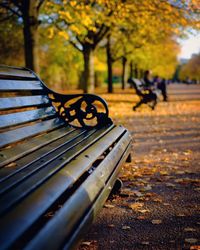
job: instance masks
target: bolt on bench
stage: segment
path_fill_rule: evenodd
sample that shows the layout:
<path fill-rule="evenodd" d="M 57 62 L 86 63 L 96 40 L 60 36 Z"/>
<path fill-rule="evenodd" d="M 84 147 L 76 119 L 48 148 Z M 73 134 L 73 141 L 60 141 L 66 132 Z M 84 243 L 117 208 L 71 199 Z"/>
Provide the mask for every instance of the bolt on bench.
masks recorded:
<path fill-rule="evenodd" d="M 128 131 L 123 127 L 114 125 L 108 115 L 108 108 L 104 100 L 95 95 L 87 94 L 66 95 L 58 94 L 47 88 L 41 80 L 31 71 L 24 68 L 19 68 L 0 66 L 0 131 L 0 224 L 0 249 L 71 249 L 91 223 L 111 192 L 116 180 L 122 164 L 130 158 L 131 137 Z"/>

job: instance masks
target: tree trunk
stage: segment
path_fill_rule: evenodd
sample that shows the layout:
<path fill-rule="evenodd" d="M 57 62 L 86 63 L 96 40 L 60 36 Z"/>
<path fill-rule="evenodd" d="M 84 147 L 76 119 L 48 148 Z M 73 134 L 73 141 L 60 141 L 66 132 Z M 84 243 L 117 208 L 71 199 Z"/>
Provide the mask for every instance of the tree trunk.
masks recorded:
<path fill-rule="evenodd" d="M 135 75 L 134 73 L 136 79 L 137 77 L 138 79 L 138 68 L 136 63 L 135 65 L 135 70 L 134 68 Z"/>
<path fill-rule="evenodd" d="M 106 38 L 108 38 L 106 48 L 107 58 L 107 62 L 108 78 L 108 93 L 113 93 L 113 87 L 112 76 L 113 78 L 112 69 L 112 58 L 110 44 L 110 35 Z"/>
<path fill-rule="evenodd" d="M 129 78 L 132 78 L 133 76 L 133 61 L 131 61 L 130 64 L 130 73 Z"/>
<path fill-rule="evenodd" d="M 126 78 L 126 68 L 127 58 L 126 57 L 122 57 L 122 90 L 126 89 L 125 88 Z"/>
<path fill-rule="evenodd" d="M 95 78 L 94 71 L 94 51 L 90 46 L 86 46 L 83 48 L 84 66 L 84 73 L 83 71 L 84 78 L 84 82 L 83 87 L 84 93 L 94 93 Z"/>
<path fill-rule="evenodd" d="M 39 74 L 38 50 L 38 27 L 39 23 L 38 20 L 38 16 L 37 1 L 31 0 L 23 0 L 22 9 L 22 14 L 24 25 L 23 29 L 24 37 L 24 43 L 25 63 L 26 67 L 31 69 Z"/>

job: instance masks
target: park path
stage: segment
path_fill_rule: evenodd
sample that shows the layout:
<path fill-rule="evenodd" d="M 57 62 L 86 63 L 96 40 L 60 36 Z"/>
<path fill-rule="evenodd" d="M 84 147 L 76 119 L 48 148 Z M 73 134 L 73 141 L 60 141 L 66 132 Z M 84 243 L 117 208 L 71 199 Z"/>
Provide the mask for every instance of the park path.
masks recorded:
<path fill-rule="evenodd" d="M 81 250 L 101 249 L 106 250 L 113 249 L 150 249 L 154 250 L 185 249 L 200 249 L 200 167 L 199 163 L 200 157 L 200 85 L 171 85 L 168 87 L 169 97 L 169 103 L 160 102 L 155 111 L 151 111 L 148 107 L 141 107 L 137 112 L 133 112 L 132 109 L 134 99 L 132 91 L 128 90 L 121 94 L 120 91 L 112 95 L 103 95 L 110 105 L 111 115 L 118 123 L 124 124 L 132 133 L 134 140 L 132 151 L 132 162 L 125 165 L 121 172 L 121 177 L 124 183 L 124 186 L 120 194 L 107 201 L 104 207 L 95 222 L 86 235 L 78 249 Z"/>

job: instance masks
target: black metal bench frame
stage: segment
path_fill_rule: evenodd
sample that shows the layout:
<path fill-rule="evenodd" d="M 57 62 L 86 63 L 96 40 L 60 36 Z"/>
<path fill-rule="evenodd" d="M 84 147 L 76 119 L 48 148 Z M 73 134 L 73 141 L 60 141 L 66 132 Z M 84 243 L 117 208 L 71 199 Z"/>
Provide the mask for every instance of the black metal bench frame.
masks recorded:
<path fill-rule="evenodd" d="M 89 94 L 64 95 L 56 93 L 48 88 L 32 71 L 22 68 L 0 66 L 0 142 L 0 249 L 70 249 L 76 244 L 85 230 L 91 223 L 106 200 L 114 185 L 122 165 L 126 160 L 130 160 L 131 136 L 124 127 L 114 125 L 109 117 L 107 103 L 98 96 Z"/>
<path fill-rule="evenodd" d="M 140 99 L 138 103 L 134 106 L 133 107 L 134 112 L 137 108 L 143 104 L 147 104 L 152 110 L 154 110 L 157 103 L 157 94 L 153 91 L 150 89 L 144 88 L 142 84 L 138 79 L 130 78 L 129 77 L 128 82 L 133 88 L 134 88 L 136 93 Z"/>

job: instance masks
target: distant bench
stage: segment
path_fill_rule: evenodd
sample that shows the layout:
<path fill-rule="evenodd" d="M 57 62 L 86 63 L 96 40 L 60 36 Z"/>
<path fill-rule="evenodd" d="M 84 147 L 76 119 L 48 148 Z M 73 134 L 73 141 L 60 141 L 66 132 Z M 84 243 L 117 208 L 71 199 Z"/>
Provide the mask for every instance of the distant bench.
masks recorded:
<path fill-rule="evenodd" d="M 136 94 L 140 99 L 138 103 L 134 106 L 133 107 L 134 112 L 137 108 L 143 104 L 147 104 L 152 110 L 154 109 L 157 103 L 157 100 L 158 92 L 154 90 L 149 88 L 145 88 L 143 83 L 138 79 L 134 78 L 130 78 L 129 77 L 128 82 L 135 90 Z"/>
<path fill-rule="evenodd" d="M 126 160 L 130 160 L 131 137 L 129 133 L 124 127 L 114 125 L 108 115 L 108 108 L 104 100 L 95 95 L 86 94 L 66 95 L 58 94 L 47 88 L 44 84 L 32 71 L 22 68 L 0 66 L 0 117 L 0 145 L 1 149 L 0 154 L 0 249 L 64 249 L 70 249 L 85 231 L 84 229 L 91 223 L 99 210 L 103 206 L 115 183 L 121 166 Z"/>

